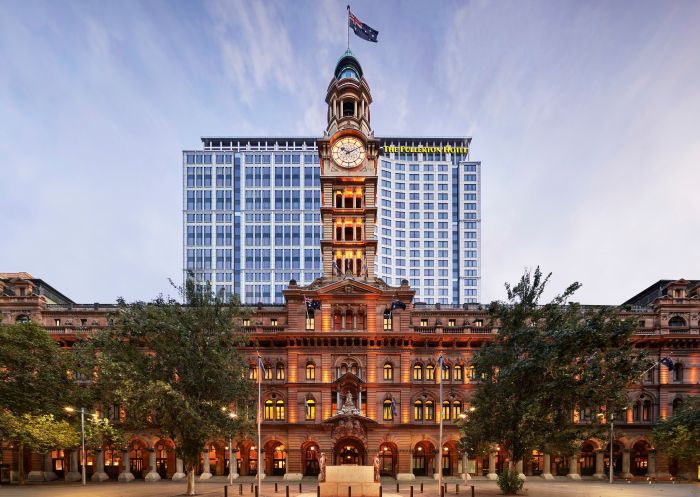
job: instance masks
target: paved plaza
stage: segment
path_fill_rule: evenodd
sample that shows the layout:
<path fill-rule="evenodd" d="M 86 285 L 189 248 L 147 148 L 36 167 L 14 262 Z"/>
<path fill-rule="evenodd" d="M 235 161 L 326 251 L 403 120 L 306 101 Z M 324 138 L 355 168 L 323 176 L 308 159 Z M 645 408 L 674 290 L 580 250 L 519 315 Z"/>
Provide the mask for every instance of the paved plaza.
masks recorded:
<path fill-rule="evenodd" d="M 611 485 L 605 482 L 591 481 L 574 482 L 562 481 L 546 482 L 539 479 L 527 480 L 523 494 L 532 497 L 645 497 L 659 496 L 668 497 L 700 497 L 700 482 L 679 484 L 659 483 L 651 485 L 641 482 L 630 483 L 616 482 Z M 0 497 L 68 497 L 72 496 L 107 497 L 172 497 L 184 494 L 185 482 L 160 481 L 156 483 L 137 482 L 125 483 L 112 482 L 100 483 L 89 483 L 84 487 L 79 484 L 71 483 L 29 484 L 25 486 L 0 486 Z M 475 479 L 466 486 L 460 484 L 459 494 L 455 493 L 455 483 L 448 483 L 448 492 L 446 497 L 471 497 L 471 484 L 475 486 L 475 497 L 501 495 L 495 482 Z M 223 497 L 225 481 L 196 482 L 197 495 L 216 497 Z M 424 480 L 424 493 L 420 493 L 420 481 L 413 482 L 414 497 L 437 497 L 437 484 L 431 480 Z M 274 481 L 263 482 L 262 497 L 285 497 L 286 482 L 278 482 L 278 493 L 274 492 Z M 240 489 L 239 484 L 243 485 L 243 497 L 253 497 L 250 491 L 250 480 L 233 483 L 228 492 L 229 497 L 238 497 Z M 312 480 L 303 480 L 302 485 L 303 493 L 315 492 L 316 483 Z M 396 484 L 394 480 L 382 482 L 385 494 L 396 493 Z M 402 483 L 399 492 L 403 497 L 410 497 L 410 485 Z M 298 483 L 290 484 L 290 497 L 296 497 L 299 492 Z"/>

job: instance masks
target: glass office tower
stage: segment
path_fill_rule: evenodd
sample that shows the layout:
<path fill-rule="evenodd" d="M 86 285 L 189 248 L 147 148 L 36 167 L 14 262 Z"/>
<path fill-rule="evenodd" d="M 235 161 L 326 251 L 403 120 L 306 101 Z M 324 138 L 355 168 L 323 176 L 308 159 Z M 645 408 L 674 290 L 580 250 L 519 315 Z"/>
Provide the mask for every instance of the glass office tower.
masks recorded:
<path fill-rule="evenodd" d="M 183 151 L 183 267 L 186 275 L 191 270 L 198 285 L 209 281 L 214 289 L 227 295 L 238 293 L 243 303 L 283 303 L 282 291 L 292 279 L 305 286 L 321 275 L 320 241 L 321 237 L 319 164 L 315 137 L 277 138 L 204 137 L 202 149 Z M 398 285 L 405 278 L 416 292 L 416 301 L 434 304 L 458 304 L 478 302 L 481 276 L 480 197 L 480 162 L 470 161 L 468 155 L 437 153 L 382 153 L 379 162 L 377 231 L 378 247 L 374 273 L 391 285 Z M 448 138 L 393 137 L 380 139 L 382 146 L 409 147 L 469 147 L 470 138 Z"/>

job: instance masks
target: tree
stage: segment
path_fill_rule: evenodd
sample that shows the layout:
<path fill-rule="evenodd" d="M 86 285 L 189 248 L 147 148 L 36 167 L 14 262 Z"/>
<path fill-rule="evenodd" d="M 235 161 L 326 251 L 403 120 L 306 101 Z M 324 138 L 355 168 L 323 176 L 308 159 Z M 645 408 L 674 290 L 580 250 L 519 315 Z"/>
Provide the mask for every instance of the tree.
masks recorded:
<path fill-rule="evenodd" d="M 194 495 L 194 471 L 205 443 L 213 436 L 230 436 L 242 428 L 243 417 L 234 417 L 232 409 L 248 405 L 253 388 L 246 377 L 247 365 L 239 349 L 248 343 L 240 325 L 245 312 L 235 298 L 226 303 L 208 287 L 198 290 L 189 278 L 184 289 L 180 289 L 186 304 L 161 296 L 149 303 L 137 302 L 129 304 L 119 298 L 117 311 L 111 315 L 108 328 L 93 337 L 89 346 L 84 347 L 82 356 L 86 364 L 95 357 L 98 374 L 96 386 L 104 402 L 125 406 L 125 428 L 133 430 L 155 429 L 174 441 L 176 455 L 182 459 L 187 473 L 187 495 Z"/>
<path fill-rule="evenodd" d="M 690 470 L 700 463 L 700 397 L 685 397 L 680 408 L 675 410 L 670 418 L 661 421 L 654 427 L 653 436 L 657 448 L 671 458 L 677 460 L 683 470 Z"/>
<path fill-rule="evenodd" d="M 68 366 L 66 355 L 44 329 L 31 322 L 9 325 L 0 325 L 0 439 L 15 441 L 19 451 L 18 464 L 19 483 L 24 483 L 25 477 L 24 459 L 23 455 L 25 448 L 39 451 L 57 447 L 68 448 L 74 445 L 62 445 L 73 439 L 69 436 L 63 438 L 64 423 L 53 418 L 53 415 L 60 415 L 67 404 L 71 403 L 75 390 L 75 383 L 69 379 L 67 372 Z M 46 429 L 46 433 L 42 435 L 39 429 Z"/>
<path fill-rule="evenodd" d="M 462 425 L 465 446 L 500 443 L 510 456 L 510 461 L 520 461 L 531 450 L 537 448 L 571 454 L 583 440 L 601 432 L 604 412 L 619 412 L 626 404 L 625 390 L 644 370 L 647 363 L 643 355 L 635 352 L 629 340 L 636 324 L 633 319 L 625 319 L 616 307 L 585 308 L 568 300 L 581 285 L 575 282 L 548 303 L 540 305 L 540 299 L 549 279 L 549 275 L 544 278 L 538 266 L 533 275 L 528 270 L 514 287 L 506 284 L 508 302 L 493 302 L 489 308 L 492 321 L 499 326 L 498 335 L 474 355 L 475 376 L 479 383 L 472 398 L 474 409 Z M 585 422 L 575 423 L 575 413 L 585 413 Z"/>

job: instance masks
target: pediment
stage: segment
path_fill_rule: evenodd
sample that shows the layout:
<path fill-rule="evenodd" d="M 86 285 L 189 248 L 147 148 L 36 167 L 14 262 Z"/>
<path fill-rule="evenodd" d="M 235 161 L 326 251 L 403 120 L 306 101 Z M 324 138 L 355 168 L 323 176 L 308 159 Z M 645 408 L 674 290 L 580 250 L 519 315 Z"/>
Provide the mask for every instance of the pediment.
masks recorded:
<path fill-rule="evenodd" d="M 323 287 L 318 289 L 318 295 L 341 295 L 345 296 L 352 295 L 364 295 L 368 294 L 375 295 L 382 295 L 386 292 L 382 289 L 378 288 L 367 282 L 349 278 L 333 282 Z"/>

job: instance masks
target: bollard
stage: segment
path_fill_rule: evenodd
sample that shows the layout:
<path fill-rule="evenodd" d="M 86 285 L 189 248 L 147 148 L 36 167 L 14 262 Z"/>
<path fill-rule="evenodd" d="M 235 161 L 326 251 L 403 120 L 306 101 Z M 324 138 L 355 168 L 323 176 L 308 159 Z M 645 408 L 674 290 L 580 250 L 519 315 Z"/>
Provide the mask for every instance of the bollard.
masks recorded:
<path fill-rule="evenodd" d="M 420 493 L 423 493 L 424 491 L 423 484 L 421 481 L 420 489 Z"/>
<path fill-rule="evenodd" d="M 410 497 L 413 497 L 413 485 L 411 485 L 410 488 Z"/>
<path fill-rule="evenodd" d="M 255 490 L 255 497 L 259 497 L 259 489 L 257 485 L 256 484 L 254 488 Z"/>
<path fill-rule="evenodd" d="M 379 497 L 383 497 L 383 488 L 380 483 L 379 493 Z"/>
<path fill-rule="evenodd" d="M 274 491 L 276 494 L 278 491 L 278 484 L 279 483 L 275 482 Z"/>
<path fill-rule="evenodd" d="M 320 483 L 317 487 L 317 497 L 320 497 Z"/>
<path fill-rule="evenodd" d="M 445 485 L 441 485 L 439 489 L 439 493 L 440 497 L 445 497 Z"/>
<path fill-rule="evenodd" d="M 348 486 L 348 497 L 352 497 L 351 492 L 351 486 Z"/>
<path fill-rule="evenodd" d="M 397 481 L 396 486 L 396 491 L 398 494 L 400 490 L 399 488 L 399 484 Z"/>
<path fill-rule="evenodd" d="M 289 485 L 286 485 L 285 496 L 285 497 L 289 497 Z"/>
<path fill-rule="evenodd" d="M 253 493 L 254 489 L 254 483 L 251 483 L 250 488 L 250 492 Z"/>
<path fill-rule="evenodd" d="M 225 484 L 224 489 L 224 497 L 228 497 L 228 488 Z"/>
<path fill-rule="evenodd" d="M 241 484 L 239 484 L 239 495 L 242 495 L 243 493 L 243 485 Z"/>
<path fill-rule="evenodd" d="M 473 485 L 471 485 L 471 497 L 475 497 L 475 486 Z"/>
<path fill-rule="evenodd" d="M 459 494 L 459 484 L 456 484 L 455 491 L 456 494 Z"/>
<path fill-rule="evenodd" d="M 302 493 L 302 483 L 299 483 L 299 493 Z"/>

